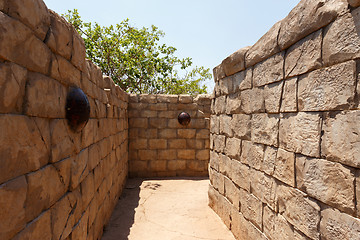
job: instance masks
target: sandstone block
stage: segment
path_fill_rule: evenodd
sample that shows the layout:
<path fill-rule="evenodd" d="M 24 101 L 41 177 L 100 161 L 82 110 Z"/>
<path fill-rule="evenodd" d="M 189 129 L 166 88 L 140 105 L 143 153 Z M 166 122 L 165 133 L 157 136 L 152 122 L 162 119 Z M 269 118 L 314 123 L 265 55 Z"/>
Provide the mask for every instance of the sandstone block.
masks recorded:
<path fill-rule="evenodd" d="M 297 77 L 295 77 L 285 80 L 283 89 L 281 106 L 280 112 L 297 112 Z"/>
<path fill-rule="evenodd" d="M 130 140 L 129 150 L 130 148 L 130 150 L 143 149 L 147 149 L 148 147 L 148 140 L 146 139 L 132 139 L 134 140 Z"/>
<path fill-rule="evenodd" d="M 227 138 L 226 141 L 225 154 L 230 157 L 234 158 L 239 159 L 241 154 L 241 140 L 237 138 Z"/>
<path fill-rule="evenodd" d="M 224 194 L 225 190 L 224 189 L 224 175 L 223 175 L 212 169 L 210 169 L 210 175 L 209 173 L 210 180 L 213 186 L 219 193 Z M 217 204 L 219 203 L 214 203 Z"/>
<path fill-rule="evenodd" d="M 224 69 L 222 64 L 221 64 L 217 66 L 213 69 L 213 71 L 214 81 L 217 82 L 221 79 L 225 77 L 226 76 L 225 73 Z"/>
<path fill-rule="evenodd" d="M 221 173 L 226 176 L 230 178 L 231 178 L 233 173 L 232 172 L 232 168 L 231 170 L 233 160 L 227 156 L 223 154 L 219 154 L 219 169 L 220 173 Z"/>
<path fill-rule="evenodd" d="M 279 113 L 281 101 L 281 97 L 283 90 L 284 82 L 282 81 L 280 82 L 279 82 L 271 84 L 265 86 L 264 90 L 265 110 L 268 113 Z"/>
<path fill-rule="evenodd" d="M 154 160 L 149 162 L 150 164 L 149 170 L 152 171 L 166 171 L 167 161 L 163 160 Z"/>
<path fill-rule="evenodd" d="M 160 129 L 159 132 L 159 138 L 169 139 L 174 138 L 178 137 L 177 136 L 177 132 L 176 129 Z"/>
<path fill-rule="evenodd" d="M 207 176 L 207 172 L 208 170 L 206 161 L 203 161 L 193 160 L 191 161 L 187 161 L 187 168 L 192 171 L 199 172 L 205 172 Z M 195 176 L 197 176 L 196 174 Z"/>
<path fill-rule="evenodd" d="M 193 101 L 193 97 L 190 95 L 181 94 L 180 96 L 179 94 L 179 103 L 183 103 L 187 104 L 188 103 L 192 103 Z"/>
<path fill-rule="evenodd" d="M 151 149 L 166 149 L 167 147 L 167 140 L 165 139 L 149 139 L 148 142 L 148 148 Z"/>
<path fill-rule="evenodd" d="M 210 133 L 209 129 L 198 129 L 196 133 L 196 139 L 209 139 Z"/>
<path fill-rule="evenodd" d="M 85 178 L 89 172 L 88 164 L 89 154 L 88 148 L 84 149 L 75 157 L 71 167 L 71 189 L 76 189 L 78 186 Z"/>
<path fill-rule="evenodd" d="M 253 195 L 243 190 L 242 189 L 240 196 L 240 206 L 241 212 L 245 218 L 251 221 L 256 227 L 260 229 L 262 228 L 262 224 L 263 218 L 262 220 L 263 212 L 263 205 L 261 201 Z"/>
<path fill-rule="evenodd" d="M 4 63 L 0 65 L 0 95 L 5 97 L 0 97 L 0 113 L 12 113 L 16 112 L 18 113 L 22 112 L 23 98 L 25 94 L 25 89 L 27 74 L 27 70 L 19 65 L 11 63 Z"/>
<path fill-rule="evenodd" d="M 27 183 L 25 177 L 21 176 L 8 182 L 4 184 L 0 185 L 0 207 L 2 212 L 0 215 L 0 219 L 1 223 L 0 228 L 0 239 L 10 239 L 15 236 L 15 234 L 25 227 L 27 222 L 25 218 L 25 210 L 24 206 L 26 198 L 27 192 Z"/>
<path fill-rule="evenodd" d="M 246 66 L 247 68 L 256 64 L 279 52 L 280 52 L 280 50 L 278 44 L 278 37 L 280 29 L 281 23 L 282 22 L 277 22 L 272 26 L 270 30 L 266 33 L 250 48 L 246 54 Z"/>
<path fill-rule="evenodd" d="M 286 151 L 280 148 L 279 148 L 277 152 L 275 163 L 274 175 L 273 176 L 277 178 L 279 180 L 291 186 L 295 187 L 295 154 L 291 152 Z"/>
<path fill-rule="evenodd" d="M 61 82 L 66 85 L 74 85 L 80 87 L 81 85 L 81 72 L 76 68 L 66 59 L 58 55 L 54 55 L 52 56 L 51 77 Z M 94 96 L 92 97 L 100 99 L 101 94 L 101 90 L 95 85 L 93 85 L 93 87 L 92 92 Z"/>
<path fill-rule="evenodd" d="M 218 90 L 219 90 L 221 95 L 226 95 L 230 94 L 234 92 L 233 85 L 233 79 L 231 75 L 230 77 L 226 77 L 220 80 L 219 81 L 219 86 Z"/>
<path fill-rule="evenodd" d="M 280 147 L 288 151 L 299 153 L 309 156 L 318 157 L 320 153 L 319 145 L 320 145 L 321 120 L 318 114 L 301 112 L 296 114 L 284 114 L 280 120 L 279 137 L 279 143 Z"/>
<path fill-rule="evenodd" d="M 332 239 L 355 239 L 359 238 L 360 226 L 360 220 L 349 215 L 345 213 L 342 213 L 335 209 L 329 208 L 321 211 L 321 217 L 320 227 L 321 239 L 329 240 Z"/>
<path fill-rule="evenodd" d="M 162 103 L 177 103 L 178 101 L 178 95 L 170 95 L 162 94 L 158 94 L 157 96 L 156 94 L 157 102 Z"/>
<path fill-rule="evenodd" d="M 188 161 L 184 160 L 172 160 L 168 161 L 168 170 L 173 171 L 181 170 L 185 170 L 186 168 L 186 162 Z"/>
<path fill-rule="evenodd" d="M 149 127 L 152 128 L 166 128 L 168 124 L 168 120 L 163 118 L 150 118 L 149 121 Z"/>
<path fill-rule="evenodd" d="M 49 148 L 50 148 L 49 135 L 49 126 L 47 121 L 42 122 L 20 115 L 0 115 L 0 151 L 1 155 L 0 162 L 3 167 L 0 169 L 0 184 L 8 180 L 26 173 L 37 170 L 48 163 L 50 155 Z"/>
<path fill-rule="evenodd" d="M 58 173 L 57 169 L 54 166 L 50 165 L 33 173 L 27 174 L 28 189 L 27 196 L 25 204 L 26 212 L 26 220 L 28 221 L 33 219 L 37 216 L 44 210 L 52 206 L 55 202 L 59 200 L 61 196 L 65 194 L 68 188 L 63 184 L 62 179 Z"/>
<path fill-rule="evenodd" d="M 86 53 L 85 44 L 83 38 L 79 35 L 75 29 L 74 28 L 73 35 L 73 41 L 71 63 L 77 68 L 81 71 L 85 71 L 86 65 L 85 64 Z M 109 80 L 113 83 L 114 83 L 112 79 L 110 78 Z M 113 84 L 111 84 L 112 87 Z"/>
<path fill-rule="evenodd" d="M 354 212 L 355 209 L 354 202 L 355 195 L 354 190 L 354 183 L 355 179 L 354 176 L 349 169 L 344 167 L 340 164 L 321 159 L 311 159 L 304 157 L 297 157 L 296 161 L 297 183 L 298 188 L 309 194 L 311 196 L 331 206 L 333 206 L 343 211 L 350 212 Z"/>
<path fill-rule="evenodd" d="M 252 68 L 249 68 L 245 70 L 237 73 L 232 76 L 232 82 L 233 86 L 232 88 L 235 93 L 239 91 L 240 89 L 240 91 L 252 88 L 252 78 L 253 72 Z"/>
<path fill-rule="evenodd" d="M 130 118 L 129 121 L 129 127 L 132 128 L 147 128 L 148 126 L 148 119 L 146 118 Z"/>
<path fill-rule="evenodd" d="M 250 140 L 251 138 L 251 117 L 250 115 L 242 114 L 235 114 L 232 116 L 231 125 L 231 129 L 233 130 L 234 134 L 235 137 L 246 140 Z"/>
<path fill-rule="evenodd" d="M 360 40 L 358 32 L 359 27 L 360 15 L 360 9 L 356 9 L 351 12 L 339 18 L 334 22 L 325 28 L 324 36 L 323 51 L 324 64 L 331 65 L 349 60 L 360 57 Z"/>
<path fill-rule="evenodd" d="M 298 89 L 298 103 L 299 111 L 321 111 L 341 109 L 348 108 L 350 103 L 354 102 L 356 76 L 354 74 L 356 70 L 356 65 L 354 61 L 347 62 L 323 69 L 317 70 L 299 78 Z"/>
<path fill-rule="evenodd" d="M 259 171 L 255 170 L 251 170 L 249 174 L 250 178 L 251 189 L 251 193 L 259 199 L 264 203 L 265 203 L 273 210 L 277 209 L 276 208 L 276 196 L 277 186 L 274 178 L 270 177 L 263 173 Z"/>
<path fill-rule="evenodd" d="M 229 137 L 232 137 L 233 135 L 233 130 L 231 128 L 231 123 L 232 117 L 227 115 L 220 115 L 220 134 L 224 134 Z"/>
<path fill-rule="evenodd" d="M 225 113 L 226 109 L 226 96 L 221 96 L 219 97 L 215 99 L 214 98 L 215 102 L 214 106 L 211 110 L 215 112 L 215 114 L 219 115 L 220 114 Z"/>
<path fill-rule="evenodd" d="M 260 168 L 261 171 L 263 171 L 269 175 L 273 175 L 274 173 L 276 160 L 277 154 L 277 148 L 266 146 L 264 154 L 264 158 L 263 163 Z"/>
<path fill-rule="evenodd" d="M 283 185 L 278 187 L 277 192 L 277 196 L 279 207 L 279 213 L 283 215 L 286 219 L 288 221 L 307 236 L 312 239 L 319 239 L 319 233 L 317 227 L 320 221 L 320 207 L 317 203 L 306 197 L 306 195 L 300 191 L 296 189 Z"/>
<path fill-rule="evenodd" d="M 244 189 L 249 192 L 250 190 L 250 170 L 248 166 L 236 160 L 231 162 L 231 166 L 232 172 L 231 176 L 230 176 L 234 183 L 241 188 Z"/>
<path fill-rule="evenodd" d="M 195 158 L 195 150 L 189 149 L 182 149 L 177 151 L 177 155 L 178 159 L 190 160 L 194 160 Z"/>
<path fill-rule="evenodd" d="M 253 75 L 253 83 L 255 87 L 263 86 L 267 84 L 276 82 L 282 80 L 284 77 L 283 73 L 284 63 L 284 52 L 281 52 L 259 63 L 254 66 Z"/>
<path fill-rule="evenodd" d="M 95 195 L 95 191 L 94 176 L 92 172 L 90 172 L 84 180 L 84 181 L 81 182 L 81 193 L 82 205 L 84 211 L 89 205 L 91 201 L 94 197 Z"/>
<path fill-rule="evenodd" d="M 359 136 L 359 131 L 358 125 L 360 118 L 360 111 L 350 111 L 348 112 L 343 112 L 333 116 L 330 115 L 325 119 L 323 128 L 324 134 L 322 138 L 322 142 L 321 146 L 322 150 L 322 155 L 326 157 L 328 160 L 335 161 L 351 166 L 359 168 L 360 166 L 360 159 L 358 158 L 360 149 Z"/>
<path fill-rule="evenodd" d="M 219 155 L 214 151 L 210 151 L 210 155 L 209 168 L 211 167 L 212 168 L 216 170 L 217 171 L 219 171 Z"/>
<path fill-rule="evenodd" d="M 44 40 L 50 26 L 50 15 L 48 10 L 44 2 L 40 0 L 29 0 L 25 1 L 16 0 L 8 2 L 8 15 L 19 20 L 33 30 L 38 38 L 42 41 Z"/>
<path fill-rule="evenodd" d="M 264 146 L 260 144 L 253 143 L 249 141 L 242 141 L 241 156 L 240 161 L 245 164 L 249 165 L 251 167 L 259 170 L 260 169 L 263 162 L 264 154 Z"/>
<path fill-rule="evenodd" d="M 281 28 L 279 33 L 278 44 L 282 50 L 287 48 L 306 36 L 315 31 L 325 26 L 332 21 L 339 15 L 343 14 L 347 9 L 347 4 L 343 1 L 326 1 L 322 0 L 318 1 L 306 0 L 302 0 L 289 14 L 287 17 L 282 20 Z"/>
<path fill-rule="evenodd" d="M 157 158 L 160 160 L 175 160 L 177 156 L 177 151 L 173 149 L 168 149 L 166 150 L 158 150 L 158 154 Z M 152 160 L 156 158 L 156 156 L 151 159 L 148 160 Z"/>
<path fill-rule="evenodd" d="M 240 92 L 234 94 L 232 94 L 227 97 L 226 102 L 226 114 L 231 114 L 240 113 L 241 111 L 241 103 Z"/>
<path fill-rule="evenodd" d="M 277 147 L 278 145 L 278 138 L 279 120 L 279 116 L 277 115 L 264 114 L 266 113 L 262 114 L 254 114 L 252 115 L 251 126 L 251 138 L 253 142 L 260 143 Z"/>
<path fill-rule="evenodd" d="M 235 52 L 228 57 L 222 61 L 222 65 L 226 76 L 229 76 L 241 71 L 245 69 L 245 55 L 249 48 L 250 47 L 245 47 Z"/>
<path fill-rule="evenodd" d="M 196 129 L 177 129 L 178 138 L 184 138 L 188 139 L 195 138 L 196 134 Z"/>
<path fill-rule="evenodd" d="M 320 30 L 303 39 L 298 42 L 289 48 L 285 57 L 285 74 L 286 78 L 296 76 L 307 72 L 314 69 L 320 68 L 322 65 L 321 51 L 322 49 L 322 30 Z"/>
<path fill-rule="evenodd" d="M 167 111 L 168 109 L 168 104 L 166 103 L 158 103 L 154 104 L 149 104 L 148 109 L 152 111 Z"/>
<path fill-rule="evenodd" d="M 265 107 L 264 104 L 264 99 L 263 90 L 259 88 L 255 88 L 251 89 L 242 91 L 240 96 L 241 100 L 241 108 L 244 113 L 248 114 L 255 113 L 264 112 Z"/>
<path fill-rule="evenodd" d="M 357 171 L 355 183 L 356 184 L 355 188 L 356 190 L 355 195 L 356 199 L 360 199 L 360 171 Z M 357 216 L 360 217 L 360 203 L 358 200 L 357 203 L 356 208 L 357 212 Z"/>
<path fill-rule="evenodd" d="M 28 83 L 26 89 L 26 102 L 25 109 L 27 115 L 33 116 L 53 118 L 65 118 L 66 92 L 66 88 L 58 82 L 43 75 L 35 73 L 28 73 Z"/>
<path fill-rule="evenodd" d="M 182 149 L 186 148 L 186 139 L 170 139 L 168 140 L 169 148 L 172 149 Z"/>
<path fill-rule="evenodd" d="M 27 68 L 31 71 L 47 74 L 49 68 L 51 57 L 51 52 L 43 42 L 34 35 L 31 30 L 20 22 L 8 16 L 1 12 L 0 15 L 0 25 L 2 29 L 0 36 L 2 40 L 0 44 L 0 56 L 4 59 L 11 61 Z"/>
<path fill-rule="evenodd" d="M 225 177 L 224 180 L 224 186 L 225 196 L 238 210 L 239 208 L 239 204 L 240 198 L 242 191 L 237 188 L 236 186 L 229 178 Z"/>
<path fill-rule="evenodd" d="M 139 102 L 144 103 L 157 103 L 156 97 L 157 99 L 156 95 L 142 94 L 140 94 L 139 97 Z"/>
<path fill-rule="evenodd" d="M 71 234 L 71 239 L 86 239 L 88 236 L 88 213 L 85 213 L 77 224 L 74 228 Z"/>
<path fill-rule="evenodd" d="M 143 172 L 148 171 L 148 161 L 141 161 L 131 160 L 133 161 L 129 161 L 129 167 L 130 173 L 139 173 Z M 136 174 L 135 176 L 137 176 Z"/>
<path fill-rule="evenodd" d="M 204 149 L 206 150 L 197 150 L 196 153 L 196 160 L 205 161 L 209 161 L 210 153 L 208 149 Z"/>
<path fill-rule="evenodd" d="M 50 239 L 52 238 L 51 227 L 51 216 L 50 211 L 46 211 L 33 221 L 23 230 L 13 238 L 14 240 L 31 239 Z"/>
<path fill-rule="evenodd" d="M 214 146 L 214 150 L 218 152 L 223 152 L 225 148 L 226 144 L 225 146 L 226 137 L 223 135 L 213 135 Z"/>
<path fill-rule="evenodd" d="M 72 59 L 71 58 L 72 49 L 73 35 L 73 29 L 70 23 L 69 23 L 63 18 L 56 13 L 50 10 L 51 26 L 51 30 L 49 38 L 47 42 L 48 45 L 53 52 L 57 53 L 62 56 L 68 60 Z"/>

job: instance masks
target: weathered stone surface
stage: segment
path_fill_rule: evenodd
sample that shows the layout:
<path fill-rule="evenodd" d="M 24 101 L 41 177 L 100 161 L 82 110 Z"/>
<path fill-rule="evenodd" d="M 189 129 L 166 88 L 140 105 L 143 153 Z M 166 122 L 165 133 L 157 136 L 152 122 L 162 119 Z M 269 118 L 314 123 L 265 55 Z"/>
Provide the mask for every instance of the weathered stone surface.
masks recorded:
<path fill-rule="evenodd" d="M 220 128 L 220 121 L 218 116 L 211 115 L 210 120 L 210 132 L 212 133 L 219 134 Z"/>
<path fill-rule="evenodd" d="M 234 114 L 232 117 L 231 123 L 231 127 L 233 131 L 235 137 L 246 140 L 250 140 L 251 138 L 251 117 L 250 115 L 242 114 Z"/>
<path fill-rule="evenodd" d="M 270 30 L 266 33 L 250 48 L 246 54 L 246 68 L 247 68 L 254 65 L 258 63 L 279 52 L 280 52 L 280 50 L 278 44 L 278 37 L 280 29 L 281 23 L 282 22 L 277 22 L 272 26 Z"/>
<path fill-rule="evenodd" d="M 47 164 L 49 160 L 50 153 L 49 152 L 49 127 L 48 122 L 42 123 L 28 117 L 17 115 L 2 115 L 0 118 L 0 163 L 0 184 L 5 182 L 5 181 L 29 172 L 34 171 Z"/>
<path fill-rule="evenodd" d="M 356 7 L 360 6 L 360 1 L 358 0 L 347 0 L 347 1 L 352 7 Z"/>
<path fill-rule="evenodd" d="M 264 91 L 265 107 L 265 111 L 268 113 L 279 113 L 280 109 L 281 100 L 281 96 L 283 91 L 284 81 L 280 81 L 282 82 L 279 82 L 271 84 L 265 86 Z"/>
<path fill-rule="evenodd" d="M 54 11 L 50 10 L 51 26 L 51 31 L 48 39 L 47 44 L 53 52 L 57 53 L 62 56 L 68 60 L 70 60 L 71 59 L 73 36 L 73 29 L 70 23 L 69 23 L 63 18 L 56 13 Z"/>
<path fill-rule="evenodd" d="M 225 144 L 226 138 L 224 135 L 213 135 L 214 146 L 214 150 L 218 152 L 223 152 L 225 148 Z"/>
<path fill-rule="evenodd" d="M 203 128 L 205 129 L 198 129 L 196 133 L 196 139 L 200 140 L 203 139 L 209 139 L 209 137 L 210 133 L 208 128 Z"/>
<path fill-rule="evenodd" d="M 249 114 L 253 113 L 264 112 L 265 106 L 264 107 L 264 102 L 263 89 L 257 88 L 252 88 L 254 89 L 250 89 L 242 91 L 240 96 L 241 100 L 241 108 L 244 113 Z"/>
<path fill-rule="evenodd" d="M 2 30 L 0 33 L 0 56 L 4 59 L 9 60 L 20 65 L 25 67 L 32 71 L 47 74 L 48 72 L 51 56 L 51 52 L 43 42 L 32 34 L 32 31 L 24 25 L 16 20 L 8 16 L 1 12 L 0 15 L 0 25 Z"/>
<path fill-rule="evenodd" d="M 195 159 L 195 150 L 191 149 L 182 149 L 177 151 L 177 157 L 180 159 L 191 160 Z"/>
<path fill-rule="evenodd" d="M 212 111 L 214 111 L 214 113 L 218 115 L 224 113 L 225 113 L 226 109 L 226 96 L 221 96 L 213 100 L 215 101 L 213 108 L 212 106 Z"/>
<path fill-rule="evenodd" d="M 235 207 L 239 209 L 239 201 L 241 193 L 241 189 L 240 191 L 238 188 L 229 178 L 225 177 L 224 180 L 224 186 L 225 196 Z"/>
<path fill-rule="evenodd" d="M 277 156 L 276 157 L 274 174 L 273 176 L 277 178 L 279 180 L 291 186 L 295 187 L 295 154 L 291 152 L 286 151 L 280 148 L 279 148 L 277 152 Z"/>
<path fill-rule="evenodd" d="M 322 47 L 322 30 L 320 30 L 303 39 L 298 42 L 289 48 L 285 57 L 285 74 L 286 78 L 296 76 L 307 72 L 314 69 L 320 68 L 322 65 L 321 51 Z"/>
<path fill-rule="evenodd" d="M 55 205 L 51 207 L 51 226 L 53 237 L 53 238 L 58 239 L 66 239 L 66 238 L 70 233 L 75 222 L 74 212 L 76 208 L 76 205 L 72 205 L 69 198 L 70 198 L 71 193 L 65 196 L 58 201 Z"/>
<path fill-rule="evenodd" d="M 26 212 L 26 220 L 28 221 L 33 219 L 37 216 L 44 210 L 48 208 L 60 199 L 60 198 L 67 190 L 66 186 L 63 184 L 62 179 L 55 167 L 50 165 L 33 173 L 27 175 L 28 188 L 27 197 L 25 204 Z"/>
<path fill-rule="evenodd" d="M 77 225 L 74 228 L 71 234 L 71 239 L 86 239 L 88 236 L 88 216 L 89 216 L 88 212 L 85 212 L 85 213 L 81 218 Z"/>
<path fill-rule="evenodd" d="M 295 77 L 285 80 L 284 85 L 282 96 L 282 100 L 281 105 L 280 112 L 297 112 L 297 82 L 298 78 L 296 77 Z"/>
<path fill-rule="evenodd" d="M 252 115 L 251 126 L 251 139 L 253 142 L 260 143 L 277 147 L 278 145 L 279 120 L 279 116 L 277 115 L 273 115 L 262 113 L 264 114 L 254 114 Z"/>
<path fill-rule="evenodd" d="M 284 114 L 280 120 L 279 137 L 279 146 L 284 149 L 290 151 L 303 154 L 309 156 L 315 157 L 319 157 L 320 151 L 320 140 L 321 124 L 321 120 L 319 115 L 314 113 L 307 113 L 302 112 L 295 114 Z"/>
<path fill-rule="evenodd" d="M 330 67 L 314 71 L 299 78 L 298 87 L 298 105 L 299 111 L 321 111 L 341 109 L 348 108 L 350 103 L 354 102 L 356 75 L 355 77 L 356 65 L 354 61 L 351 61 L 343 63 Z"/>
<path fill-rule="evenodd" d="M 85 61 L 86 55 L 85 44 L 83 39 L 74 29 L 73 36 L 73 41 L 71 63 L 79 69 L 79 70 L 84 71 L 85 71 L 86 65 Z M 111 78 L 110 79 L 110 83 L 114 83 Z"/>
<path fill-rule="evenodd" d="M 225 77 L 226 76 L 225 73 L 224 69 L 222 64 L 221 64 L 217 66 L 213 69 L 213 71 L 214 81 L 217 82 L 221 79 Z"/>
<path fill-rule="evenodd" d="M 34 31 L 37 37 L 39 37 L 43 42 L 50 26 L 50 15 L 48 10 L 44 2 L 40 0 L 25 0 L 27 1 L 19 0 L 13 0 L 8 2 L 8 14 L 12 17 L 17 19 L 26 25 Z"/>
<path fill-rule="evenodd" d="M 241 188 L 247 190 L 249 193 L 250 191 L 250 171 L 248 166 L 236 160 L 231 162 L 231 170 L 232 168 L 231 174 L 230 176 L 234 183 Z"/>
<path fill-rule="evenodd" d="M 232 120 L 231 116 L 225 115 L 221 115 L 220 118 L 220 134 L 225 134 L 227 136 L 232 137 L 233 135 L 233 131 L 231 127 L 231 120 Z"/>
<path fill-rule="evenodd" d="M 219 81 L 219 85 L 218 90 L 221 96 L 222 95 L 227 95 L 234 92 L 233 85 L 233 78 L 231 75 L 230 77 L 226 77 L 220 80 Z"/>
<path fill-rule="evenodd" d="M 77 155 L 72 163 L 71 168 L 71 189 L 76 189 L 81 182 L 85 179 L 89 172 L 88 164 L 89 154 L 88 148 L 87 148 L 85 149 L 84 149 Z"/>
<path fill-rule="evenodd" d="M 223 175 L 216 171 L 212 169 L 210 169 L 209 174 L 210 180 L 213 186 L 219 193 L 224 194 L 224 175 Z M 218 204 L 219 204 L 219 202 L 215 203 Z"/>
<path fill-rule="evenodd" d="M 0 206 L 1 210 L 0 219 L 0 239 L 10 239 L 26 225 L 25 212 L 24 204 L 26 199 L 27 191 L 27 183 L 25 177 L 21 176 L 8 182 L 4 184 L 0 185 Z"/>
<path fill-rule="evenodd" d="M 321 218 L 320 227 L 321 239 L 329 240 L 336 239 L 358 239 L 360 231 L 360 220 L 344 213 L 342 213 L 335 209 L 329 208 L 322 211 L 321 214 L 322 220 Z"/>
<path fill-rule="evenodd" d="M 276 82 L 281 80 L 284 78 L 284 74 L 283 70 L 284 66 L 284 52 L 283 52 L 276 54 L 269 58 L 259 63 L 254 66 L 253 75 L 253 83 L 255 87 L 262 86 L 267 84 Z"/>
<path fill-rule="evenodd" d="M 276 206 L 276 192 L 277 186 L 274 178 L 268 176 L 262 172 L 255 170 L 251 170 L 251 172 L 249 173 L 251 185 L 251 193 L 261 200 L 262 202 L 267 204 L 271 209 L 275 210 Z"/>
<path fill-rule="evenodd" d="M 325 26 L 332 21 L 339 15 L 343 14 L 347 9 L 347 5 L 344 1 L 330 0 L 319 0 L 315 1 L 311 0 L 302 0 L 289 14 L 289 15 L 282 20 L 282 22 L 279 34 L 278 43 L 282 50 L 287 48 L 306 36 L 315 31 Z"/>
<path fill-rule="evenodd" d="M 46 239 L 50 239 L 52 238 L 51 227 L 51 216 L 50 211 L 46 211 L 33 221 L 22 231 L 13 238 L 15 240 L 19 240 Z"/>
<path fill-rule="evenodd" d="M 220 173 L 221 173 L 226 176 L 230 178 L 232 177 L 232 163 L 236 160 L 233 160 L 229 157 L 228 156 L 223 154 L 219 154 L 219 169 Z"/>
<path fill-rule="evenodd" d="M 311 159 L 304 157 L 296 157 L 296 171 L 297 187 L 307 193 L 311 196 L 331 206 L 333 206 L 341 210 L 348 212 L 354 212 L 355 208 L 354 203 L 355 196 L 354 189 L 354 184 L 355 178 L 349 169 L 344 167 L 340 164 L 321 159 Z"/>
<path fill-rule="evenodd" d="M 356 174 L 356 180 L 355 185 L 356 183 L 355 190 L 356 190 L 355 195 L 356 199 L 360 199 L 360 171 L 358 170 Z M 360 216 L 360 201 L 357 201 L 356 209 L 357 211 L 357 215 L 359 219 Z"/>
<path fill-rule="evenodd" d="M 350 111 L 348 112 L 343 112 L 333 116 L 330 115 L 325 119 L 323 128 L 324 132 L 321 145 L 322 149 L 322 155 L 331 161 L 335 161 L 340 162 L 347 165 L 359 168 L 360 166 L 360 161 L 359 157 L 360 151 L 360 136 L 359 138 L 360 131 L 359 127 L 360 115 L 360 111 Z"/>
<path fill-rule="evenodd" d="M 0 96 L 4 96 L 0 98 L 0 113 L 17 113 L 22 112 L 23 98 L 25 94 L 25 89 L 27 73 L 26 69 L 15 64 L 11 63 L 0 63 Z"/>
<path fill-rule="evenodd" d="M 45 76 L 41 74 L 33 73 L 28 73 L 28 81 L 26 89 L 26 99 L 25 108 L 27 115 L 40 117 L 57 118 L 65 118 L 66 92 L 66 88 L 62 85 L 56 81 Z"/>
<path fill-rule="evenodd" d="M 315 202 L 307 198 L 305 194 L 298 190 L 284 185 L 280 185 L 277 190 L 277 198 L 279 206 L 279 213 L 283 215 L 286 219 L 288 221 L 298 229 L 312 239 L 319 239 L 319 233 L 317 227 L 320 221 L 320 209 L 319 205 Z"/>
<path fill-rule="evenodd" d="M 74 85 L 80 87 L 81 76 L 81 72 L 70 63 L 69 61 L 62 57 L 57 55 L 53 55 L 52 59 L 51 76 L 53 78 L 65 84 L 66 85 Z M 101 93 L 99 88 L 93 85 L 93 90 L 92 88 L 93 97 L 97 99 L 95 100 L 101 99 Z"/>
<path fill-rule="evenodd" d="M 222 65 L 226 76 L 229 76 L 241 71 L 245 69 L 245 55 L 248 50 L 251 47 L 245 47 L 235 52 L 228 57 L 222 61 Z"/>
<path fill-rule="evenodd" d="M 157 102 L 162 103 L 177 103 L 178 101 L 178 97 L 179 99 L 178 95 L 170 95 L 162 94 L 158 94 L 157 96 L 156 94 Z"/>
<path fill-rule="evenodd" d="M 242 190 L 240 196 L 240 206 L 241 212 L 245 218 L 249 220 L 256 226 L 260 229 L 262 228 L 262 217 L 263 213 L 262 208 L 263 208 L 262 203 L 260 200 L 253 195 L 248 193 L 247 191 Z"/>
<path fill-rule="evenodd" d="M 264 154 L 264 158 L 263 163 L 260 168 L 261 171 L 263 171 L 269 175 L 273 175 L 274 174 L 276 158 L 277 156 L 277 148 L 266 146 Z"/>
<path fill-rule="evenodd" d="M 227 137 L 226 142 L 225 154 L 230 157 L 239 159 L 241 154 L 241 140 L 237 138 L 228 138 Z"/>
<path fill-rule="evenodd" d="M 185 139 L 195 138 L 196 134 L 196 129 L 179 129 L 177 130 L 178 138 L 187 138 Z"/>
<path fill-rule="evenodd" d="M 253 143 L 249 141 L 242 141 L 241 156 L 240 161 L 245 164 L 249 165 L 249 166 L 259 170 L 261 167 L 263 161 L 264 155 L 264 146 L 262 145 Z"/>
<path fill-rule="evenodd" d="M 233 114 L 240 113 L 241 111 L 241 103 L 240 92 L 234 94 L 232 94 L 227 97 L 226 104 L 226 114 Z"/>
<path fill-rule="evenodd" d="M 210 151 L 210 156 L 209 167 L 210 167 L 216 170 L 217 171 L 219 171 L 219 157 L 218 153 L 217 153 L 214 151 Z"/>
<path fill-rule="evenodd" d="M 323 48 L 323 56 L 324 64 L 328 65 L 332 65 L 336 63 L 344 62 L 344 61 L 360 57 L 360 39 L 359 35 L 360 19 L 360 9 L 356 9 L 351 12 L 345 15 L 338 19 L 327 27 L 326 28 L 324 33 Z"/>
<path fill-rule="evenodd" d="M 243 71 L 237 73 L 232 76 L 232 84 L 233 84 L 232 88 L 235 93 L 239 91 L 239 90 L 242 91 L 243 90 L 252 88 L 252 75 L 253 71 L 252 68 L 250 68 Z"/>

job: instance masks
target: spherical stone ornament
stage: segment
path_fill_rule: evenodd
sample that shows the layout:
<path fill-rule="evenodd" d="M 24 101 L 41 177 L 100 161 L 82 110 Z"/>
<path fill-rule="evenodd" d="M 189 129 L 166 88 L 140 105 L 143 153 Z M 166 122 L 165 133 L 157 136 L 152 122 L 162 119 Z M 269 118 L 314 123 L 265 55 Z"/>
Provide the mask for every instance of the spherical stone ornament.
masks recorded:
<path fill-rule="evenodd" d="M 66 101 L 66 118 L 71 129 L 75 132 L 80 132 L 86 125 L 89 119 L 90 115 L 90 105 L 87 97 L 83 91 L 80 88 L 76 87 L 71 87 L 68 93 Z"/>
<path fill-rule="evenodd" d="M 190 123 L 191 119 L 190 115 L 186 112 L 181 112 L 178 116 L 178 120 L 181 125 L 186 126 Z"/>

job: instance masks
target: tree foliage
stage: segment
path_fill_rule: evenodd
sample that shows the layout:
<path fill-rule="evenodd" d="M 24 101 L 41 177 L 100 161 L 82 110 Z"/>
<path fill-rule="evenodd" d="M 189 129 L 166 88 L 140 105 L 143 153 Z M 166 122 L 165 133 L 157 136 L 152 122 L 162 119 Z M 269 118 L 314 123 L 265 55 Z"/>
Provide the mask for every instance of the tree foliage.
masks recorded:
<path fill-rule="evenodd" d="M 132 27 L 127 19 L 118 24 L 107 27 L 101 26 L 97 23 L 87 23 L 82 20 L 77 10 L 70 10 L 64 16 L 69 22 L 73 24 L 85 41 L 86 53 L 88 58 L 95 63 L 102 69 L 103 73 L 109 76 L 123 89 L 128 92 L 134 93 L 171 94 L 195 94 L 206 93 L 206 86 L 202 85 L 204 81 L 211 78 L 210 70 L 203 67 L 197 67 L 191 68 L 192 64 L 191 58 L 187 58 L 181 59 L 175 56 L 176 48 L 164 44 L 160 44 L 160 40 L 165 34 L 155 26 L 152 25 L 151 28 L 140 28 Z"/>

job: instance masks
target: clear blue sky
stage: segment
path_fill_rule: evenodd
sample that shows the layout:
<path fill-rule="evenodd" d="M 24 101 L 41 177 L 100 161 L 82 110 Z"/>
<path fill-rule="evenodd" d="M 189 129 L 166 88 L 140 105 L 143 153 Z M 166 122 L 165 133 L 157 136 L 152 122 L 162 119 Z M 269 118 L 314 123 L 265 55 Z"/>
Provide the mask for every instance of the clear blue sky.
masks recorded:
<path fill-rule="evenodd" d="M 192 57 L 194 65 L 203 66 L 212 69 L 230 54 L 241 48 L 252 45 L 265 33 L 270 29 L 272 25 L 286 16 L 295 7 L 299 0 L 259 0 L 255 1 L 249 0 L 185 0 L 179 1 L 157 0 L 62 0 L 43 0 L 49 8 L 60 14 L 64 13 L 70 9 L 77 9 L 85 22 L 97 22 L 102 25 L 107 25 L 119 23 L 125 18 L 129 18 L 132 25 L 138 27 L 149 27 L 153 24 L 166 33 L 163 42 L 178 49 L 177 57 Z M 206 83 L 210 92 L 212 92 L 213 81 Z"/>

